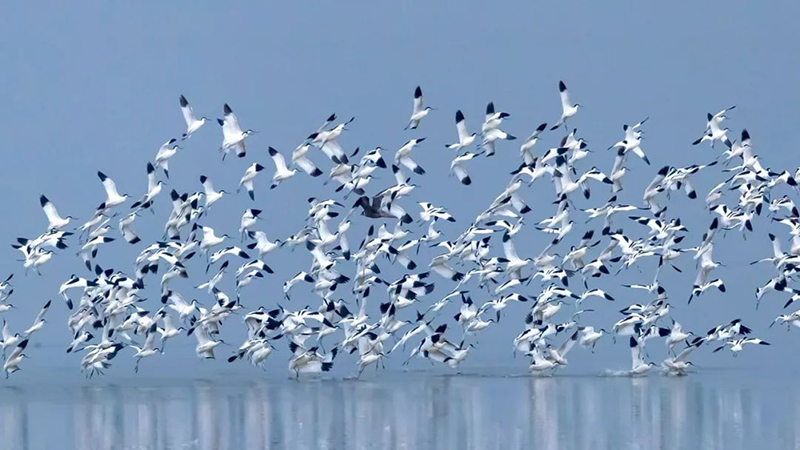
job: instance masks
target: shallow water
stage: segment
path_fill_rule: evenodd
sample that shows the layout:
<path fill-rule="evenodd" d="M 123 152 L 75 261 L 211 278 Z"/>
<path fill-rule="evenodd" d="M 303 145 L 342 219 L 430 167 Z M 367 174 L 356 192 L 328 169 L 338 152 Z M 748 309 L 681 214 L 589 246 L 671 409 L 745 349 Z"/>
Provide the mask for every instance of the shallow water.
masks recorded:
<path fill-rule="evenodd" d="M 78 384 L 0 387 L 0 449 L 379 449 L 654 449 L 771 449 L 800 448 L 800 388 L 790 380 L 763 380 L 745 372 L 702 373 L 682 378 L 553 377 L 445 376 L 420 373 L 389 374 L 370 380 L 303 380 L 224 379 L 219 381 L 151 382 L 136 379 L 118 384 L 103 384 L 95 380 Z"/>

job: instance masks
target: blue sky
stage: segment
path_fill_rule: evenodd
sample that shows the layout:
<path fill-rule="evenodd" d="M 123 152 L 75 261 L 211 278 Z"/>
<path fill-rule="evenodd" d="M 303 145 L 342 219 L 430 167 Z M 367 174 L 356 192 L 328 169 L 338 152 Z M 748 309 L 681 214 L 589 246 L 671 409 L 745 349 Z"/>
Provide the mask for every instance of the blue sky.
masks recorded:
<path fill-rule="evenodd" d="M 18 236 L 34 237 L 47 225 L 38 203 L 39 194 L 49 195 L 61 213 L 87 219 L 104 195 L 95 171 L 102 170 L 135 198 L 146 190 L 145 166 L 163 142 L 184 131 L 177 96 L 185 94 L 198 114 L 219 118 L 223 103 L 230 103 L 244 127 L 256 129 L 246 160 L 219 160 L 221 133 L 217 124 L 206 125 L 171 162 L 170 188 L 199 191 L 198 175 L 207 174 L 218 188 L 233 189 L 247 165 L 256 160 L 273 170 L 265 149 L 270 145 L 287 154 L 331 113 L 357 118 L 341 141 L 346 149 L 384 147 L 391 153 L 412 136 L 429 138 L 414 154 L 429 173 L 417 179 L 417 199 L 448 206 L 459 222 L 442 230 L 455 235 L 501 190 L 518 161 L 518 145 L 498 144 L 498 155 L 469 166 L 476 184 L 465 188 L 447 175 L 451 154 L 443 146 L 454 140 L 453 113 L 462 108 L 471 129 L 478 128 L 487 101 L 512 114 L 504 129 L 524 138 L 541 122 L 555 122 L 560 112 L 556 83 L 562 78 L 584 108 L 571 123 L 597 152 L 584 162 L 608 172 L 614 158 L 605 148 L 622 138 L 621 126 L 649 116 L 644 147 L 654 165 L 631 159 L 621 202 L 640 204 L 642 190 L 660 166 L 709 162 L 720 151 L 689 145 L 703 131 L 705 115 L 736 103 L 729 125 L 736 133 L 746 126 L 766 167 L 796 169 L 789 130 L 797 124 L 797 32 L 793 22 L 800 9 L 796 2 L 688 2 L 653 4 L 629 1 L 600 4 L 593 2 L 431 2 L 386 4 L 361 2 L 333 3 L 137 4 L 94 2 L 37 7 L 23 3 L 3 4 L 0 16 L 0 89 L 3 156 L 0 178 L 6 220 L 0 222 L 0 240 L 9 244 Z M 688 308 L 684 305 L 694 274 L 689 257 L 681 261 L 685 274 L 666 273 L 663 280 L 678 306 L 673 316 L 698 332 L 741 315 L 775 346 L 744 353 L 738 360 L 705 351 L 696 362 L 701 365 L 798 367 L 784 360 L 797 337 L 779 330 L 762 331 L 779 311 L 784 297 L 769 296 L 756 313 L 752 292 L 770 276 L 768 267 L 749 267 L 746 262 L 769 254 L 766 227 L 787 239 L 786 231 L 761 220 L 746 242 L 738 233 L 728 233 L 714 255 L 731 266 L 720 272 L 729 287 L 729 295 L 709 294 Z M 46 328 L 34 339 L 44 346 L 29 352 L 28 368 L 66 367 L 77 374 L 79 358 L 65 355 L 67 310 L 57 297 L 58 286 L 73 272 L 85 275 L 73 246 L 44 267 L 44 277 L 23 276 L 17 253 L 7 245 L 0 246 L 0 273 L 16 272 L 13 302 L 19 309 L 5 315 L 14 330 L 25 328 L 48 297 L 55 300 Z M 254 204 L 268 213 L 261 227 L 273 237 L 286 237 L 301 227 L 308 197 L 333 195 L 320 181 L 299 175 L 271 193 L 264 175 Z M 510 339 L 521 330 L 522 308 L 515 308 L 501 324 L 481 337 L 480 348 L 470 356 L 469 365 L 509 364 L 524 368 L 521 360 L 511 360 Z M 305 251 L 273 255 L 276 275 L 250 291 L 243 301 L 248 308 L 279 301 L 282 281 L 308 264 Z M 251 370 L 243 365 L 228 368 L 223 359 L 210 363 L 193 361 L 194 338 L 172 343 L 171 354 L 151 361 L 144 373 L 163 375 L 179 360 L 200 371 Z M 603 342 L 601 352 L 573 357 L 576 368 L 591 371 L 630 364 L 627 347 Z M 683 218 L 695 242 L 711 219 L 702 204 L 674 195 L 669 210 Z M 588 323 L 608 327 L 618 318 L 615 308 L 649 299 L 625 291 L 612 281 L 601 284 L 618 298 L 618 305 L 599 305 Z M 243 196 L 219 203 L 208 224 L 234 235 L 242 211 L 252 204 Z M 423 86 L 428 104 L 437 108 L 416 132 L 404 132 L 415 85 Z M 544 180 L 524 192 L 537 221 L 552 214 L 552 184 Z M 136 250 L 119 243 L 100 250 L 99 264 L 129 272 Z M 146 242 L 159 237 L 169 207 L 164 196 L 156 204 L 157 217 L 141 217 L 136 225 Z M 516 239 L 520 253 L 537 254 L 545 239 L 530 227 Z M 717 169 L 696 182 L 701 196 L 724 177 Z M 620 282 L 651 281 L 652 260 L 641 275 L 634 270 L 617 277 Z M 238 318 L 230 320 L 228 339 L 235 343 L 243 336 Z M 610 195 L 597 187 L 591 202 L 578 202 L 582 208 L 602 203 Z M 133 363 L 127 360 L 111 370 L 112 376 L 128 376 Z M 546 134 L 537 149 L 553 147 L 561 131 Z M 282 372 L 289 352 L 282 350 L 271 364 Z M 192 285 L 202 282 L 198 268 L 195 277 L 180 288 L 192 297 Z M 351 241 L 359 243 L 364 223 L 351 231 Z M 437 296 L 451 286 L 437 279 Z M 318 301 L 309 295 L 291 307 Z M 157 295 L 153 289 L 147 304 L 156 307 Z M 198 292 L 195 297 L 208 304 L 209 298 Z M 380 183 L 393 182 L 387 172 Z M 327 170 L 323 157 L 313 158 Z"/>

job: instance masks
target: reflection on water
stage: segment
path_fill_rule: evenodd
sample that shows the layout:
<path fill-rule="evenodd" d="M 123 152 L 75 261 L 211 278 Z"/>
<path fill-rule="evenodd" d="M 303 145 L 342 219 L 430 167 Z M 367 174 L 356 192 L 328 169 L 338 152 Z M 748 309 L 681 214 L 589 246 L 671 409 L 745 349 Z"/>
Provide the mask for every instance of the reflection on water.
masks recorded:
<path fill-rule="evenodd" d="M 408 378 L 381 379 L 376 381 L 250 381 L 231 386 L 199 381 L 147 388 L 130 386 L 82 386 L 50 388 L 0 388 L 0 449 L 54 448 L 99 449 L 418 449 L 431 448 L 484 449 L 589 449 L 652 448 L 681 449 L 800 448 L 799 390 L 789 380 L 781 386 L 769 383 L 721 382 L 711 377 L 628 379 L 577 377 L 549 378 L 446 377 L 410 374 Z"/>

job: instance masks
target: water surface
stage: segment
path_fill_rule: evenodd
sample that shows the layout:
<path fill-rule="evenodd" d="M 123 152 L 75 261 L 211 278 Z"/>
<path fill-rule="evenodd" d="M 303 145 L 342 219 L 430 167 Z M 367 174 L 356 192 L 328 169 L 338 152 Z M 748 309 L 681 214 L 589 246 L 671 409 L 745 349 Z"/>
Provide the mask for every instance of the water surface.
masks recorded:
<path fill-rule="evenodd" d="M 104 384 L 103 380 L 61 385 L 0 387 L 0 449 L 379 449 L 656 449 L 769 449 L 800 448 L 800 388 L 789 380 L 758 380 L 744 372 L 706 373 L 680 378 L 653 377 L 636 379 L 589 376 L 562 376 L 547 378 L 387 373 L 369 380 L 333 380 L 237 379 L 148 382 L 138 379 L 116 384 Z"/>

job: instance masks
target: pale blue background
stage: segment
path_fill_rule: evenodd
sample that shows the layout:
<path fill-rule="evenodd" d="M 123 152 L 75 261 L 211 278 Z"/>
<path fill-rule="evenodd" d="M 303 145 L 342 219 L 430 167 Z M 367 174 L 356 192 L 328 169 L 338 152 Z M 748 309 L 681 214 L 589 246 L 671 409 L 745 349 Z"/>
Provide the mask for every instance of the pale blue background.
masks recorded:
<path fill-rule="evenodd" d="M 0 241 L 10 244 L 18 236 L 35 237 L 46 225 L 37 197 L 45 192 L 63 213 L 87 219 L 104 195 L 95 171 L 102 170 L 116 180 L 120 190 L 138 198 L 146 189 L 145 166 L 163 142 L 185 130 L 177 98 L 185 93 L 198 115 L 220 116 L 223 102 L 229 102 L 245 127 L 261 131 L 248 140 L 248 159 L 219 161 L 220 128 L 213 123 L 200 130 L 171 162 L 171 185 L 180 191 L 199 190 L 198 175 L 207 174 L 219 188 L 234 188 L 246 166 L 256 159 L 273 171 L 265 150 L 269 144 L 287 154 L 331 112 L 357 119 L 341 140 L 346 149 L 383 147 L 392 152 L 410 137 L 428 136 L 414 156 L 430 173 L 414 180 L 420 185 L 413 200 L 427 200 L 450 207 L 459 222 L 441 229 L 455 235 L 505 186 L 509 171 L 518 165 L 518 144 L 500 143 L 497 157 L 469 165 L 475 184 L 464 188 L 447 175 L 451 155 L 442 145 L 454 141 L 453 112 L 462 108 L 471 130 L 477 129 L 487 100 L 513 115 L 504 129 L 523 138 L 543 121 L 555 122 L 560 112 L 556 83 L 565 79 L 575 100 L 586 106 L 572 122 L 597 152 L 581 166 L 610 170 L 614 154 L 603 149 L 622 138 L 621 126 L 650 116 L 644 146 L 654 166 L 630 159 L 621 202 L 640 204 L 642 190 L 660 166 L 709 162 L 719 151 L 689 145 L 703 130 L 706 114 L 737 103 L 729 124 L 736 132 L 746 125 L 765 166 L 794 169 L 798 162 L 792 136 L 798 120 L 797 2 L 710 1 L 706 2 L 358 2 L 117 3 L 99 2 L 35 4 L 6 2 L 0 8 L 0 144 L 3 154 L 0 183 L 5 221 L 0 222 Z M 749 349 L 738 359 L 701 350 L 694 360 L 699 366 L 769 367 L 797 372 L 798 364 L 790 359 L 800 335 L 766 327 L 779 312 L 785 296 L 768 295 L 756 313 L 752 292 L 772 274 L 767 266 L 752 268 L 746 262 L 772 253 L 765 235 L 768 227 L 786 240 L 788 232 L 761 219 L 746 242 L 735 232 L 720 240 L 714 256 L 731 266 L 718 272 L 729 286 L 729 295 L 707 294 L 689 308 L 685 304 L 695 272 L 689 257 L 680 261 L 684 276 L 667 269 L 663 281 L 677 306 L 673 316 L 697 332 L 740 316 L 775 346 Z M 0 273 L 16 272 L 13 303 L 20 308 L 5 315 L 15 331 L 25 328 L 48 297 L 55 300 L 45 329 L 36 335 L 23 369 L 10 383 L 46 378 L 54 367 L 79 380 L 78 357 L 63 354 L 69 340 L 64 303 L 57 298 L 58 285 L 72 273 L 87 274 L 75 257 L 76 243 L 43 268 L 45 277 L 23 276 L 17 252 L 3 243 Z M 309 195 L 328 196 L 320 181 L 299 176 L 268 193 L 268 174 L 258 179 L 256 206 L 265 210 L 267 219 L 259 225 L 273 237 L 285 237 L 301 227 Z M 260 375 L 248 365 L 196 361 L 193 338 L 170 342 L 168 355 L 143 362 L 139 377 L 237 372 Z M 511 358 L 510 340 L 522 329 L 522 308 L 513 304 L 503 322 L 482 334 L 480 348 L 472 352 L 464 369 L 501 364 L 524 372 L 525 361 Z M 308 264 L 308 254 L 281 252 L 266 258 L 273 267 L 284 265 L 267 283 L 251 286 L 244 296 L 245 306 L 272 305 L 280 298 L 282 281 Z M 701 200 L 691 203 L 679 194 L 669 204 L 671 214 L 678 212 L 692 232 L 685 245 L 695 245 L 711 219 L 701 199 L 724 176 L 715 168 L 696 181 Z M 650 298 L 625 291 L 614 282 L 651 281 L 655 260 L 649 260 L 640 276 L 635 269 L 601 285 L 618 298 L 617 304 L 594 303 L 598 310 L 587 323 L 608 328 L 618 317 L 615 309 Z M 600 343 L 597 354 L 573 353 L 569 370 L 593 372 L 630 365 L 626 343 L 611 347 L 610 340 Z M 251 204 L 243 196 L 216 204 L 207 223 L 230 235 L 237 231 L 241 212 Z M 411 93 L 420 84 L 430 105 L 441 109 L 427 117 L 418 133 L 402 132 L 411 109 Z M 99 264 L 130 272 L 136 250 L 119 241 L 100 250 Z M 134 226 L 147 242 L 159 237 L 169 208 L 165 191 L 156 203 L 157 217 L 143 215 Z M 552 184 L 544 180 L 524 192 L 537 220 L 552 214 Z M 530 226 L 515 239 L 521 254 L 536 254 L 546 240 Z M 127 349 L 109 372 L 109 379 L 131 378 L 133 361 Z M 202 281 L 199 265 L 180 291 L 209 305 L 209 296 L 191 289 Z M 225 338 L 237 345 L 244 332 L 236 316 L 226 324 Z M 282 346 L 269 365 L 282 375 L 289 352 Z M 591 202 L 578 201 L 581 208 L 604 202 L 610 194 L 596 186 Z M 340 375 L 353 372 L 353 356 L 336 361 Z M 561 131 L 545 135 L 537 150 L 555 145 Z M 156 280 L 150 278 L 148 306 L 157 308 Z M 297 294 L 291 305 L 318 304 L 317 298 Z M 360 243 L 364 221 L 350 232 L 351 243 Z M 433 301 L 452 286 L 439 278 Z M 654 344 L 652 357 L 664 357 L 661 343 Z M 617 218 L 630 233 L 644 230 Z M 329 164 L 316 152 L 312 157 L 327 171 Z M 387 172 L 374 188 L 392 181 Z M 388 366 L 398 368 L 400 358 L 392 358 Z M 411 198 L 403 205 L 416 212 Z"/>

